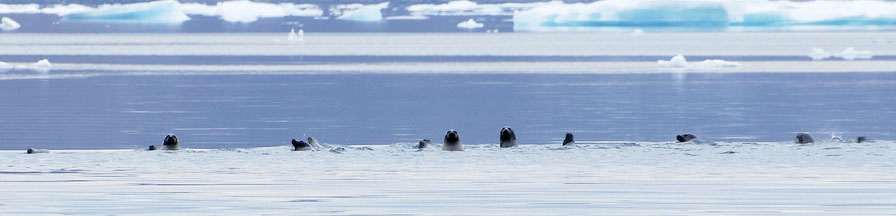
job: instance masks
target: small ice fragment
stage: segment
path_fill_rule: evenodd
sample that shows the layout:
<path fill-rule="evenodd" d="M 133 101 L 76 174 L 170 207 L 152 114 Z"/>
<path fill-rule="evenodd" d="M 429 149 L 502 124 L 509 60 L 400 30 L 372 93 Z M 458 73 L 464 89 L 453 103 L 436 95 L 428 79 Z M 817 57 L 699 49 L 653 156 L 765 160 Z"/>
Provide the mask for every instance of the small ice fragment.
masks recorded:
<path fill-rule="evenodd" d="M 298 33 L 296 32 L 294 28 L 293 28 L 288 35 L 288 41 L 290 44 L 295 43 L 303 43 L 304 38 L 304 34 L 302 29 L 299 29 Z"/>
<path fill-rule="evenodd" d="M 701 62 L 693 63 L 692 63 L 688 65 L 692 68 L 699 69 L 711 68 L 732 67 L 736 67 L 740 66 L 740 63 L 727 61 L 716 59 L 709 59 Z"/>
<path fill-rule="evenodd" d="M 822 60 L 828 58 L 829 58 L 833 55 L 829 53 L 820 48 L 816 47 L 813 47 L 811 52 L 807 55 L 814 60 Z"/>
<path fill-rule="evenodd" d="M 644 34 L 644 31 L 640 29 L 636 29 L 634 30 L 629 34 L 632 36 L 640 36 Z"/>
<path fill-rule="evenodd" d="M 846 60 L 863 59 L 870 59 L 874 56 L 870 50 L 855 50 L 854 47 L 849 47 L 845 49 L 841 53 L 840 57 L 841 57 Z"/>
<path fill-rule="evenodd" d="M 2 29 L 4 31 L 12 31 L 17 29 L 20 28 L 20 24 L 10 18 L 6 17 L 2 17 L 1 19 L 0 17 L 0 29 Z"/>
<path fill-rule="evenodd" d="M 6 72 L 13 69 L 14 67 L 14 66 L 8 63 L 4 62 L 0 62 L 0 73 Z"/>
<path fill-rule="evenodd" d="M 457 24 L 457 27 L 459 28 L 470 29 L 481 28 L 485 25 L 483 23 L 479 23 L 475 21 L 475 20 L 471 18 L 466 21 L 461 22 Z"/>
<path fill-rule="evenodd" d="M 42 73 L 46 73 L 50 71 L 51 67 L 51 64 L 47 59 L 43 59 L 31 64 L 28 68 L 34 71 L 36 71 Z"/>
<path fill-rule="evenodd" d="M 688 65 L 688 63 L 683 55 L 677 55 L 673 57 L 668 61 L 664 60 L 658 60 L 657 63 L 658 67 L 663 68 L 686 68 Z"/>

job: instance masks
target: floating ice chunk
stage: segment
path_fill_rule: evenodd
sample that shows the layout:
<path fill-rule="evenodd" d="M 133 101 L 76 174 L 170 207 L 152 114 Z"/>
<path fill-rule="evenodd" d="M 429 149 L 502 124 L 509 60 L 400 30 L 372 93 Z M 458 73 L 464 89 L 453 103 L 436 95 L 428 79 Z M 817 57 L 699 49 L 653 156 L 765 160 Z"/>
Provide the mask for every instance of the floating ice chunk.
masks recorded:
<path fill-rule="evenodd" d="M 64 20 L 92 21 L 113 22 L 129 22 L 152 23 L 180 23 L 190 19 L 181 9 L 179 2 L 171 0 L 163 0 L 161 1 L 127 4 L 102 5 L 96 8 L 69 14 L 63 16 Z"/>
<path fill-rule="evenodd" d="M 370 5 L 366 5 L 359 8 L 357 10 L 346 12 L 341 15 L 337 19 L 354 21 L 363 22 L 379 22 L 383 20 L 382 12 L 381 11 L 389 6 L 389 2 L 385 2 L 378 4 Z"/>
<path fill-rule="evenodd" d="M 219 16 L 223 20 L 230 22 L 240 22 L 247 23 L 256 21 L 258 18 L 269 17 L 300 16 L 320 16 L 324 13 L 318 6 L 310 4 L 293 4 L 289 3 L 275 4 L 270 3 L 254 2 L 246 0 L 240 0 L 238 1 L 231 1 L 219 2 L 215 5 L 208 5 L 197 3 L 185 3 L 180 6 L 186 14 L 192 15 Z"/>
<path fill-rule="evenodd" d="M 821 60 L 829 58 L 833 55 L 829 53 L 822 49 L 817 47 L 813 47 L 811 51 L 808 55 L 808 56 L 814 60 Z"/>
<path fill-rule="evenodd" d="M 20 28 L 20 24 L 10 18 L 6 17 L 2 17 L 1 19 L 0 17 L 0 29 L 2 29 L 4 31 L 11 31 Z"/>
<path fill-rule="evenodd" d="M 46 59 L 43 59 L 31 64 L 27 67 L 31 70 L 42 73 L 46 73 L 50 71 L 51 67 L 51 63 Z"/>
<path fill-rule="evenodd" d="M 840 55 L 840 57 L 846 60 L 865 59 L 870 59 L 874 56 L 870 50 L 855 50 L 854 47 L 849 47 L 845 49 L 844 49 Z"/>
<path fill-rule="evenodd" d="M 459 28 L 470 29 L 481 28 L 485 25 L 483 23 L 479 23 L 474 20 L 472 18 L 465 21 L 458 23 L 457 26 Z"/>
<path fill-rule="evenodd" d="M 634 30 L 629 34 L 632 36 L 640 36 L 644 34 L 644 31 L 640 29 L 636 29 Z"/>
<path fill-rule="evenodd" d="M 14 67 L 14 66 L 8 63 L 4 62 L 0 62 L 0 73 L 6 72 L 13 69 Z"/>
<path fill-rule="evenodd" d="M 663 68 L 686 68 L 688 65 L 688 63 L 683 55 L 677 55 L 673 57 L 668 61 L 664 60 L 658 60 L 657 63 L 658 67 Z"/>
<path fill-rule="evenodd" d="M 297 34 L 294 28 L 293 28 L 288 35 L 288 39 L 287 39 L 290 44 L 297 43 L 304 43 L 304 34 L 302 29 L 299 29 L 298 33 Z"/>
<path fill-rule="evenodd" d="M 701 62 L 691 63 L 687 62 L 686 58 L 682 55 L 676 55 L 668 61 L 664 60 L 658 60 L 657 63 L 658 68 L 665 69 L 678 69 L 699 70 L 703 70 L 719 68 L 727 68 L 736 67 L 740 66 L 740 63 L 727 61 L 716 59 L 711 59 L 705 60 Z"/>

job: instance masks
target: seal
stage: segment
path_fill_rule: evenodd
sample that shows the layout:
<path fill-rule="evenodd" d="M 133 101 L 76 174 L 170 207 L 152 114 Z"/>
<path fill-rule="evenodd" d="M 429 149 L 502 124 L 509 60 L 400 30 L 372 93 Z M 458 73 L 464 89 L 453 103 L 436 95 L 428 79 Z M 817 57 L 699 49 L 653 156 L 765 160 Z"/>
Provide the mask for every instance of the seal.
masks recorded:
<path fill-rule="evenodd" d="M 856 142 L 858 143 L 862 143 L 868 140 L 865 139 L 867 138 L 863 136 L 859 136 L 858 138 L 857 136 Z"/>
<path fill-rule="evenodd" d="M 516 137 L 514 132 L 513 131 L 509 126 L 504 126 L 500 131 L 500 147 L 503 148 L 513 147 L 517 145 Z"/>
<path fill-rule="evenodd" d="M 429 139 L 423 139 L 423 140 L 419 142 L 417 148 L 420 149 L 428 148 L 433 145 Z"/>
<path fill-rule="evenodd" d="M 169 134 L 164 138 L 163 143 L 161 149 L 164 150 L 179 150 L 180 148 L 179 142 L 177 137 L 173 134 Z"/>
<path fill-rule="evenodd" d="M 313 150 L 312 146 L 308 143 L 304 141 L 298 141 L 294 139 L 292 139 L 291 142 L 294 148 L 293 151 L 306 151 Z"/>
<path fill-rule="evenodd" d="M 691 134 L 681 134 L 676 136 L 676 140 L 679 142 L 687 142 L 693 140 L 697 138 L 695 135 Z"/>
<path fill-rule="evenodd" d="M 157 147 L 155 145 L 151 145 L 148 147 L 148 151 L 152 151 L 157 150 Z"/>
<path fill-rule="evenodd" d="M 313 149 L 318 150 L 323 148 L 317 141 L 315 138 L 311 137 L 307 137 L 307 142 Z"/>
<path fill-rule="evenodd" d="M 443 150 L 448 151 L 463 151 L 464 149 L 457 131 L 453 129 L 449 129 L 451 130 L 448 130 L 444 138 L 444 144 L 442 148 Z"/>
<path fill-rule="evenodd" d="M 48 153 L 50 152 L 46 149 L 37 149 L 29 148 L 26 150 L 26 154 L 33 154 L 44 153 Z"/>
<path fill-rule="evenodd" d="M 795 142 L 799 144 L 801 144 L 814 143 L 814 139 L 807 133 L 798 133 L 795 138 Z"/>
<path fill-rule="evenodd" d="M 575 144 L 574 137 L 572 133 L 566 133 L 565 136 L 564 140 L 562 145 L 565 146 L 575 146 Z"/>

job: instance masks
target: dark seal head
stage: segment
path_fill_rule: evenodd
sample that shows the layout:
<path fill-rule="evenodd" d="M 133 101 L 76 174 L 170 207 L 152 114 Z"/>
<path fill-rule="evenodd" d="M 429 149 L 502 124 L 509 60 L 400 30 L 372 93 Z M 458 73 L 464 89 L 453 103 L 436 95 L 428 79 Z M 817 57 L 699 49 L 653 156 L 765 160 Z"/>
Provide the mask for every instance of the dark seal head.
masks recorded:
<path fill-rule="evenodd" d="M 814 143 L 814 139 L 807 133 L 798 133 L 795 138 L 795 142 L 799 144 L 801 144 Z"/>
<path fill-rule="evenodd" d="M 306 151 L 313 150 L 312 146 L 308 143 L 302 140 L 298 141 L 294 139 L 293 138 L 291 142 L 294 148 L 293 151 Z"/>
<path fill-rule="evenodd" d="M 563 146 L 574 146 L 575 144 L 574 137 L 572 133 L 566 133 L 563 143 Z"/>
<path fill-rule="evenodd" d="M 167 134 L 163 141 L 162 148 L 164 150 L 179 150 L 180 148 L 179 142 L 177 137 L 173 134 Z"/>
<path fill-rule="evenodd" d="M 432 144 L 430 140 L 428 139 L 423 139 L 423 140 L 419 142 L 417 148 L 420 149 L 429 148 Z"/>
<path fill-rule="evenodd" d="M 679 142 L 687 142 L 693 140 L 697 138 L 695 135 L 691 134 L 681 134 L 676 136 L 676 140 Z"/>
<path fill-rule="evenodd" d="M 505 148 L 512 147 L 517 145 L 516 137 L 515 134 L 511 128 L 507 126 L 504 126 L 500 131 L 500 146 L 501 148 Z"/>
<path fill-rule="evenodd" d="M 859 136 L 858 138 L 857 136 L 856 142 L 858 143 L 862 143 L 868 140 L 865 139 L 867 138 L 863 136 Z"/>
<path fill-rule="evenodd" d="M 32 154 L 45 153 L 49 153 L 49 151 L 45 149 L 40 149 L 28 148 L 26 151 L 27 154 Z"/>
<path fill-rule="evenodd" d="M 148 147 L 148 151 L 158 150 L 157 149 L 157 147 L 155 145 L 151 145 Z"/>
<path fill-rule="evenodd" d="M 459 135 L 457 131 L 453 129 L 449 129 L 444 137 L 444 141 L 443 150 L 448 151 L 463 151 L 463 146 L 460 139 Z"/>

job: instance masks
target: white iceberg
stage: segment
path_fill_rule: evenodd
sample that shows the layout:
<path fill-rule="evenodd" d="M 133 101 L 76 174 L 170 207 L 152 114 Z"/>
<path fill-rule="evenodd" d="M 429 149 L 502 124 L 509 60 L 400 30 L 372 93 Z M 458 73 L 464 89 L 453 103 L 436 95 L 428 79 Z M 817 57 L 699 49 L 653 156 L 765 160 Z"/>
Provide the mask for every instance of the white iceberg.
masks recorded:
<path fill-rule="evenodd" d="M 33 63 L 28 66 L 28 69 L 38 72 L 42 73 L 46 73 L 50 71 L 51 67 L 51 63 L 46 59 L 42 59 L 37 62 Z"/>
<path fill-rule="evenodd" d="M 6 72 L 13 69 L 14 67 L 14 66 L 8 63 L 0 61 L 0 73 Z"/>
<path fill-rule="evenodd" d="M 668 61 L 664 60 L 658 60 L 657 63 L 658 68 L 663 69 L 670 69 L 693 70 L 703 70 L 719 68 L 726 68 L 739 67 L 741 63 L 727 61 L 718 59 L 711 59 L 705 60 L 701 62 L 691 63 L 687 62 L 686 58 L 682 55 L 676 55 Z"/>
<path fill-rule="evenodd" d="M 7 31 L 11 31 L 20 28 L 20 24 L 13 20 L 13 19 L 7 17 L 4 17 L 0 18 L 0 30 Z"/>
<path fill-rule="evenodd" d="M 457 26 L 458 28 L 471 29 L 479 28 L 483 28 L 484 25 L 485 24 L 476 22 L 475 20 L 471 18 L 471 19 L 458 23 Z"/>
<path fill-rule="evenodd" d="M 231 1 L 219 2 L 215 5 L 207 5 L 199 3 L 185 3 L 180 6 L 186 14 L 191 15 L 218 16 L 223 20 L 230 22 L 238 22 L 247 23 L 256 21 L 260 18 L 269 17 L 300 16 L 320 16 L 324 13 L 318 6 L 310 4 L 297 4 L 285 3 L 277 4 L 258 2 L 254 2 L 246 0 L 240 0 L 238 1 Z"/>
<path fill-rule="evenodd" d="M 846 60 L 865 59 L 870 59 L 873 57 L 873 53 L 869 50 L 857 50 L 856 51 L 854 47 L 848 47 L 841 52 L 840 57 Z"/>
<path fill-rule="evenodd" d="M 78 12 L 62 15 L 64 20 L 90 21 L 113 22 L 128 22 L 151 23 L 179 23 L 191 19 L 180 9 L 181 3 L 171 0 L 163 0 L 159 1 L 127 4 L 102 5 L 96 8 L 82 9 Z"/>
<path fill-rule="evenodd" d="M 381 11 L 389 6 L 389 2 L 385 2 L 378 4 L 370 5 L 366 5 L 355 10 L 346 12 L 341 15 L 336 19 L 345 20 L 363 22 L 379 22 L 383 20 L 382 12 Z"/>

